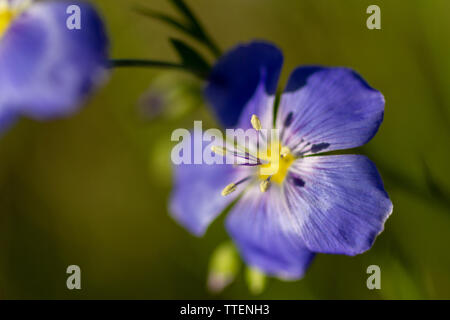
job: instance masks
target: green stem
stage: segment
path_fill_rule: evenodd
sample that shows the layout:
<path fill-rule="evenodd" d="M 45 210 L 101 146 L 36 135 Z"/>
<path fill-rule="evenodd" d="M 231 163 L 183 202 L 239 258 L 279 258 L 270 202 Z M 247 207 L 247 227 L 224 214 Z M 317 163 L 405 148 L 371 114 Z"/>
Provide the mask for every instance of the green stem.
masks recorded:
<path fill-rule="evenodd" d="M 113 68 L 159 68 L 176 69 L 194 74 L 202 79 L 205 79 L 207 75 L 203 72 L 194 69 L 182 64 L 175 63 L 163 61 L 142 59 L 111 59 L 110 62 L 110 67 Z"/>
<path fill-rule="evenodd" d="M 168 62 L 151 60 L 137 59 L 112 59 L 114 60 L 110 60 L 111 66 L 111 67 L 115 68 L 122 67 L 155 67 L 168 68 L 181 69 L 185 69 L 184 65 Z"/>

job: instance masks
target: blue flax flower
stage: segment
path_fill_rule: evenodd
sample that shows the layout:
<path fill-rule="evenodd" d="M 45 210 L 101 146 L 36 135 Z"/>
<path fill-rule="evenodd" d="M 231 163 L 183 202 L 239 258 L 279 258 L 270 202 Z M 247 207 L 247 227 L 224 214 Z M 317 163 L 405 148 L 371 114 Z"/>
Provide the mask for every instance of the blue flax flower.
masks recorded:
<path fill-rule="evenodd" d="M 307 66 L 296 68 L 288 80 L 274 119 L 274 96 L 283 59 L 280 50 L 268 43 L 254 42 L 236 47 L 221 58 L 213 68 L 205 93 L 218 117 L 224 125 L 242 128 L 277 128 L 281 132 L 278 144 L 278 171 L 269 176 L 264 175 L 254 166 L 183 164 L 175 168 L 175 185 L 170 205 L 173 217 L 195 235 L 203 235 L 210 223 L 227 207 L 237 199 L 226 220 L 226 227 L 246 263 L 271 275 L 287 279 L 301 279 L 316 253 L 355 255 L 370 249 L 393 208 L 375 165 L 363 155 L 316 155 L 324 152 L 358 147 L 368 142 L 376 133 L 383 119 L 384 99 L 380 92 L 370 87 L 360 76 L 350 69 Z"/>
<path fill-rule="evenodd" d="M 108 61 L 108 41 L 104 26 L 99 16 L 91 6 L 85 3 L 76 4 L 80 10 L 80 29 L 68 29 L 67 20 L 74 11 L 68 10 L 72 2 L 33 2 L 29 0 L 0 0 L 0 133 L 6 129 L 20 116 L 26 116 L 39 120 L 67 116 L 75 112 L 83 101 L 105 78 Z"/>

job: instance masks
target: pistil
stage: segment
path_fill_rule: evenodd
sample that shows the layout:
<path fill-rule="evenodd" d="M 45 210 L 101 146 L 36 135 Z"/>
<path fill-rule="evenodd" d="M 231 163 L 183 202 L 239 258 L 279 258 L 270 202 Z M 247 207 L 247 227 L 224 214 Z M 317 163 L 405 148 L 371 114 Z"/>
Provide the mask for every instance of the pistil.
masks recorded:
<path fill-rule="evenodd" d="M 252 159 L 257 161 L 253 164 L 247 163 L 241 163 L 238 165 L 251 165 L 260 166 L 256 177 L 260 179 L 259 186 L 261 192 L 267 192 L 272 182 L 273 183 L 282 184 L 287 174 L 289 169 L 295 158 L 290 148 L 286 146 L 282 146 L 278 140 L 272 141 L 264 148 L 263 152 L 260 152 L 259 147 L 259 136 L 258 139 L 256 155 L 252 155 L 249 151 L 238 151 L 239 146 L 235 146 L 233 150 L 220 146 L 213 146 L 211 150 L 217 154 L 225 156 L 230 153 L 237 157 L 243 158 L 246 160 Z M 234 192 L 239 184 L 249 179 L 251 177 L 248 177 L 236 183 L 231 183 L 222 190 L 222 195 L 226 196 Z M 252 115 L 250 122 L 254 130 L 255 130 L 261 135 L 262 131 L 261 121 L 256 115 Z M 293 120 L 289 119 L 287 122 L 291 122 Z M 291 116 L 287 118 L 292 118 Z"/>

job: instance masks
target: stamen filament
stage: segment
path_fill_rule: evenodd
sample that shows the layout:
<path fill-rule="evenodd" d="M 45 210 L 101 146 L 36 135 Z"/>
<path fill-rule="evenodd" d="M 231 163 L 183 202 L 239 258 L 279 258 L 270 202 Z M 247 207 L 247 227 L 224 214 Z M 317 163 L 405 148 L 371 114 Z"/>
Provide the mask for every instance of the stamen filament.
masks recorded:
<path fill-rule="evenodd" d="M 226 196 L 236 191 L 237 186 L 246 181 L 250 178 L 249 176 L 242 179 L 237 182 L 233 183 L 231 183 L 224 188 L 221 193 L 222 196 Z"/>
<path fill-rule="evenodd" d="M 225 155 L 230 154 L 235 157 L 243 159 L 248 161 L 246 163 L 242 163 L 242 165 L 260 165 L 262 164 L 261 160 L 243 149 L 239 151 L 239 146 L 237 146 L 237 149 L 231 150 L 227 149 L 226 147 L 218 146 L 211 146 L 211 151 L 221 156 L 227 156 Z"/>
<path fill-rule="evenodd" d="M 211 149 L 211 151 L 219 155 L 224 156 L 226 155 L 227 151 L 227 149 L 223 147 L 217 146 L 212 146 Z"/>
<path fill-rule="evenodd" d="M 230 194 L 236 190 L 236 184 L 234 183 L 232 183 L 228 185 L 222 190 L 221 194 L 222 196 L 226 196 Z"/>
<path fill-rule="evenodd" d="M 262 127 L 259 117 L 254 114 L 253 114 L 251 118 L 251 123 L 253 128 L 257 131 L 258 131 L 257 146 L 257 150 L 259 150 L 260 146 L 260 142 L 259 137 L 261 137 L 262 138 L 264 143 L 268 142 L 263 132 L 261 131 Z"/>
<path fill-rule="evenodd" d="M 304 151 L 311 143 L 306 141 L 303 139 L 301 139 L 294 147 L 292 150 L 292 153 L 296 156 L 302 156 L 305 151 Z"/>

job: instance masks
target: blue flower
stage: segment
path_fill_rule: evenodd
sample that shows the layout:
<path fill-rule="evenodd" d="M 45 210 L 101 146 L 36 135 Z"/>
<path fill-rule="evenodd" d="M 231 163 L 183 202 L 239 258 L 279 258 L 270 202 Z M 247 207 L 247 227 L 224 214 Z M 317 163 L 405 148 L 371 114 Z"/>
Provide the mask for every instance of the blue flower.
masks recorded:
<path fill-rule="evenodd" d="M 278 128 L 280 132 L 278 162 L 278 171 L 269 176 L 262 175 L 256 166 L 185 164 L 175 167 L 175 184 L 170 204 L 173 217 L 195 235 L 202 236 L 209 225 L 219 214 L 236 200 L 226 220 L 226 227 L 246 263 L 268 274 L 287 279 L 297 279 L 302 277 L 316 253 L 355 255 L 370 249 L 392 211 L 393 207 L 375 165 L 363 155 L 317 155 L 324 152 L 358 147 L 368 142 L 376 133 L 383 119 L 384 99 L 380 92 L 372 88 L 356 73 L 350 69 L 313 66 L 298 67 L 291 75 L 280 101 L 274 121 L 275 93 L 283 59 L 280 50 L 268 43 L 255 42 L 236 47 L 221 58 L 213 68 L 206 89 L 206 94 L 221 123 L 242 128 Z"/>
<path fill-rule="evenodd" d="M 26 116 L 39 120 L 43 120 L 67 116 L 75 113 L 87 96 L 103 82 L 107 74 L 109 45 L 104 26 L 99 16 L 91 6 L 85 3 L 76 4 L 80 9 L 81 29 L 69 29 L 66 22 L 71 15 L 68 7 L 74 3 L 58 2 L 41 2 L 33 3 L 27 0 L 0 0 L 0 133 L 9 127 L 19 116 Z"/>

